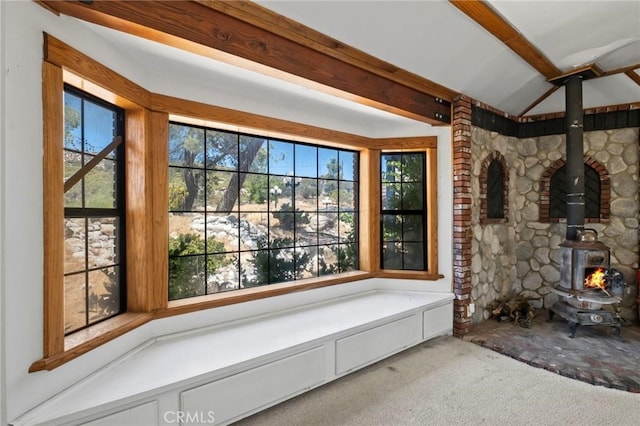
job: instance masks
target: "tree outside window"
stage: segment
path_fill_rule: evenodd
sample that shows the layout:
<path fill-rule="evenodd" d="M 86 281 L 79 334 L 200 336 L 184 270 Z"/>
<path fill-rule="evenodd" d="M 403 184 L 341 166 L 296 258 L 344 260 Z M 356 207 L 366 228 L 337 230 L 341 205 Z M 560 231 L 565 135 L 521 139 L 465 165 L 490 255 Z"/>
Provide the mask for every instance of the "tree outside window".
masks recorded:
<path fill-rule="evenodd" d="M 321 276 L 357 269 L 357 226 L 358 156 L 355 152 L 171 122 L 169 136 L 169 295 L 171 300 Z"/>
<path fill-rule="evenodd" d="M 408 153 L 386 153 L 381 155 L 381 233 L 382 237 L 381 254 L 381 267 L 385 269 L 408 270 L 427 270 L 426 223 L 425 152 L 410 152 Z"/>

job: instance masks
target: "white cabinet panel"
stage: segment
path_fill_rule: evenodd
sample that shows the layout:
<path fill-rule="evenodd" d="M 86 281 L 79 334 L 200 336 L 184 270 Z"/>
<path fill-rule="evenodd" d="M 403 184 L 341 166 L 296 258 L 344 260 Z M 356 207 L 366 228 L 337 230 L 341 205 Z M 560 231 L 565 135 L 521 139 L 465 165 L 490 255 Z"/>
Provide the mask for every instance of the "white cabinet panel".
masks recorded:
<path fill-rule="evenodd" d="M 411 316 L 361 332 L 351 336 L 340 339 L 336 342 L 336 374 L 339 375 L 382 358 L 419 342 L 421 335 L 420 319 L 415 316 Z"/>
<path fill-rule="evenodd" d="M 218 425 L 234 419 L 243 414 L 279 401 L 284 398 L 301 392 L 323 382 L 325 378 L 325 347 L 319 347 L 213 382 L 181 393 L 181 411 L 185 413 L 186 419 L 200 417 L 209 419 L 211 414 L 215 419 L 214 424 Z M 186 421 L 182 424 L 198 424 L 197 420 L 193 422 Z"/>
<path fill-rule="evenodd" d="M 425 340 L 451 332 L 453 325 L 453 307 L 451 303 L 449 303 L 442 306 L 428 310 L 423 312 L 423 340 Z"/>
<path fill-rule="evenodd" d="M 158 409 L 156 401 L 152 401 L 129 409 L 118 412 L 84 424 L 84 426 L 133 426 L 156 425 L 159 423 L 158 418 Z"/>

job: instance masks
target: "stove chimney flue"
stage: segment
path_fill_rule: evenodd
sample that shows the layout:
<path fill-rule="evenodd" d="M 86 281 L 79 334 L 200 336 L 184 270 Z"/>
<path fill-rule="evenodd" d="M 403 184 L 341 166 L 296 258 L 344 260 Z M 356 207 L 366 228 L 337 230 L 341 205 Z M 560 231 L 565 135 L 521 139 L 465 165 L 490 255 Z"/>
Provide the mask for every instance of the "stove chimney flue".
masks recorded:
<path fill-rule="evenodd" d="M 576 241 L 578 232 L 584 230 L 585 214 L 585 200 L 583 131 L 583 110 L 582 87 L 582 76 L 574 75 L 568 78 L 565 83 L 566 109 L 566 153 L 567 159 L 566 163 L 567 191 L 567 224 L 566 239 L 570 241 Z"/>

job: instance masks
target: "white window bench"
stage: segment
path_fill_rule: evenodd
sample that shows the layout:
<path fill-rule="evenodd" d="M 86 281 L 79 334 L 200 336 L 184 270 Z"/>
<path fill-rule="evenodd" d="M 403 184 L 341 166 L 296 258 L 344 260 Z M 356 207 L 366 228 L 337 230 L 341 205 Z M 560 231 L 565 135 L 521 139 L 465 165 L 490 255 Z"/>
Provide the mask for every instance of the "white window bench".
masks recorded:
<path fill-rule="evenodd" d="M 130 425 L 145 425 L 186 424 L 228 424 L 434 337 L 451 334 L 453 323 L 453 294 L 446 292 L 427 292 L 377 288 L 280 311 L 259 314 L 246 319 L 154 337 L 19 418 L 13 425 L 51 424 Z"/>

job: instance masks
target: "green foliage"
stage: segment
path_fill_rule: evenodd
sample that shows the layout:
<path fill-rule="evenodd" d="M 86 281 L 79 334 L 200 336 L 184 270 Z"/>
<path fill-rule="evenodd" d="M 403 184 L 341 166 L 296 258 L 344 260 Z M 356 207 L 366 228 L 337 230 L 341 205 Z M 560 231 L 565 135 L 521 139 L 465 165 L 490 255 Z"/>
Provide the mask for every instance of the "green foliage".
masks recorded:
<path fill-rule="evenodd" d="M 176 211 L 181 210 L 186 198 L 187 192 L 187 187 L 181 182 L 169 182 L 169 211 Z"/>
<path fill-rule="evenodd" d="M 331 264 L 327 263 L 324 256 L 319 256 L 319 261 L 320 275 L 326 275 L 350 271 L 357 268 L 357 246 L 355 237 L 356 233 L 355 224 L 355 215 L 351 213 L 342 213 L 340 216 L 340 222 L 350 225 L 350 229 L 345 238 L 343 244 L 330 246 L 330 248 L 336 258 L 336 262 Z"/>
<path fill-rule="evenodd" d="M 243 271 L 243 281 L 245 287 L 251 287 L 275 283 L 292 281 L 300 278 L 310 260 L 310 255 L 308 251 L 304 250 L 293 250 L 293 240 L 289 238 L 282 238 L 273 240 L 269 249 L 267 245 L 266 239 L 262 238 L 257 241 L 259 249 L 250 261 L 254 266 L 256 273 L 256 279 L 249 281 Z"/>
<path fill-rule="evenodd" d="M 205 290 L 207 273 L 211 274 L 230 263 L 224 254 L 210 254 L 206 256 L 206 267 L 204 263 L 205 243 L 203 238 L 196 234 L 180 234 L 179 236 L 170 238 L 169 245 L 169 300 L 191 297 L 204 294 Z M 210 237 L 207 241 L 207 249 L 210 253 L 224 251 L 224 244 Z"/>
<path fill-rule="evenodd" d="M 249 192 L 249 199 L 252 203 L 261 204 L 265 203 L 267 199 L 268 193 L 268 175 L 251 175 L 246 178 L 244 186 Z"/>
<path fill-rule="evenodd" d="M 65 105 L 64 110 L 64 141 L 66 147 L 75 149 L 80 151 L 81 147 L 80 140 L 75 138 L 72 132 L 79 127 L 81 123 L 81 115 L 79 111 L 69 105 Z"/>
<path fill-rule="evenodd" d="M 106 294 L 102 295 L 98 300 L 97 303 L 102 313 L 107 316 L 117 313 L 120 309 L 120 286 L 117 273 L 112 270 L 104 270 L 107 279 L 104 283 Z"/>
<path fill-rule="evenodd" d="M 305 225 L 310 223 L 310 219 L 308 214 L 300 211 L 299 209 L 296 209 L 294 213 L 292 210 L 290 204 L 286 203 L 281 206 L 280 211 L 272 213 L 274 218 L 279 219 L 279 227 L 283 230 L 293 230 L 294 226 L 298 226 Z"/>

